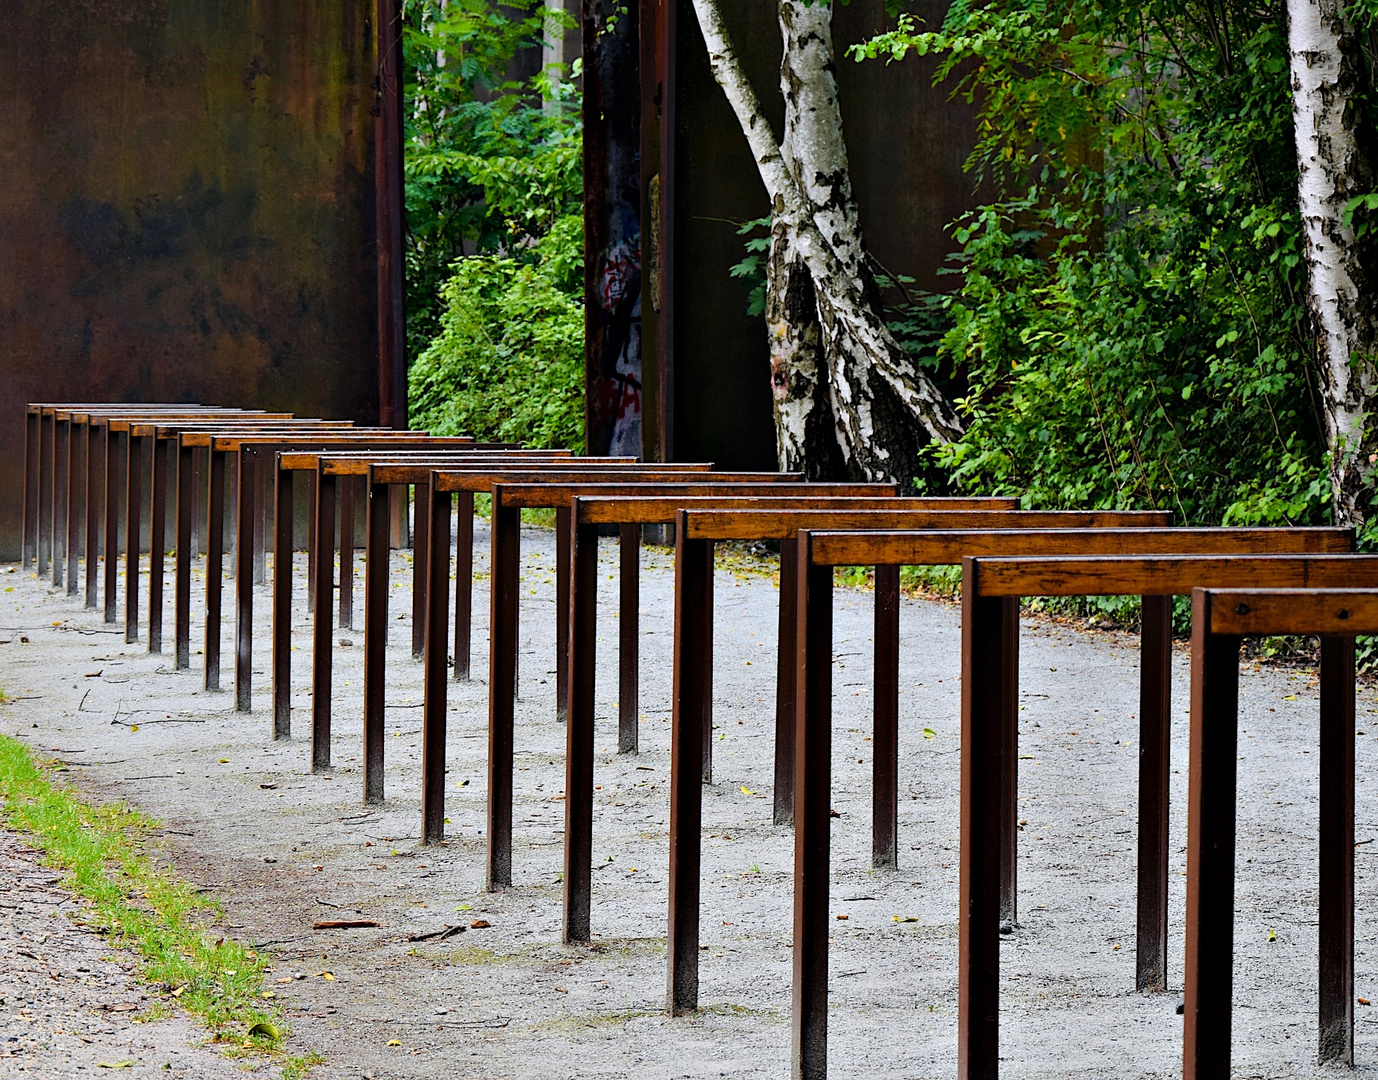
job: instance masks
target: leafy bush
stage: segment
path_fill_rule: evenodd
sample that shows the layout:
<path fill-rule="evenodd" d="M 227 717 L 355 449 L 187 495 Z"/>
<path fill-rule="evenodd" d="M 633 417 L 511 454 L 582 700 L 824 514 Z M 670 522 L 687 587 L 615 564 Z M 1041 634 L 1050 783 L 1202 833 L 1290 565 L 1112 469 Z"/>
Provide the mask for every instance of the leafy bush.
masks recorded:
<path fill-rule="evenodd" d="M 457 261 L 454 276 L 440 290 L 444 306 L 440 332 L 414 364 L 409 372 L 412 426 L 441 434 L 471 434 L 487 440 L 519 441 L 536 448 L 563 447 L 583 449 L 583 304 L 563 286 L 563 255 L 529 264 L 504 256 L 473 256 Z"/>

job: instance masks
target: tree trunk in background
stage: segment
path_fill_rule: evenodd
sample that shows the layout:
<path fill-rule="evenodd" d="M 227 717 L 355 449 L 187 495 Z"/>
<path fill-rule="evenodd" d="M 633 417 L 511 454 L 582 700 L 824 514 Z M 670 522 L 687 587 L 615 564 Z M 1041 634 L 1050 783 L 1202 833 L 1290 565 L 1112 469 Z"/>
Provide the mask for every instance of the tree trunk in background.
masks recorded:
<path fill-rule="evenodd" d="M 1362 122 L 1362 95 L 1373 93 L 1373 74 L 1363 55 L 1359 32 L 1347 16 L 1344 0 L 1288 0 L 1289 37 L 1299 178 L 1299 200 L 1310 280 L 1309 304 L 1317 336 L 1335 523 L 1360 526 L 1365 516 L 1364 491 L 1374 471 L 1378 443 L 1371 420 L 1378 384 L 1378 248 L 1372 234 L 1359 239 L 1343 219 L 1348 202 L 1377 188 L 1374 132 Z"/>
<path fill-rule="evenodd" d="M 693 0 L 713 71 L 743 129 L 772 203 L 772 250 L 768 267 L 767 310 L 780 465 L 820 476 L 838 471 L 830 461 L 818 458 L 830 429 L 846 473 L 860 479 L 908 483 L 917 471 L 921 431 L 944 443 L 961 437 L 963 427 L 953 407 L 897 343 L 879 315 L 876 290 L 868 272 L 857 207 L 851 186 L 834 74 L 830 5 L 780 0 L 779 15 L 785 49 L 780 78 L 786 106 L 784 144 L 778 143 L 740 66 L 716 0 Z"/>

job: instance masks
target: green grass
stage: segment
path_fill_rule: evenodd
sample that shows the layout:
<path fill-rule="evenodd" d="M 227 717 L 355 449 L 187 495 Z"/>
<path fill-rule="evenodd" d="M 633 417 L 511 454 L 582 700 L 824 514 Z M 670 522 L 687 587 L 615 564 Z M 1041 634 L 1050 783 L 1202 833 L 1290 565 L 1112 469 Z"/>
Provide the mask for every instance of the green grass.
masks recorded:
<path fill-rule="evenodd" d="M 158 867 L 149 853 L 156 844 L 156 822 L 120 802 L 100 806 L 83 801 L 73 789 L 52 782 L 47 769 L 52 763 L 37 763 L 23 744 L 0 734 L 0 823 L 21 833 L 44 854 L 46 864 L 65 872 L 64 887 L 89 902 L 78 917 L 116 946 L 131 950 L 141 959 L 141 975 L 149 984 L 164 984 L 180 1006 L 205 1021 L 219 1041 L 238 1054 L 255 1050 L 278 1054 L 287 1031 L 277 1010 L 262 997 L 266 961 L 250 948 L 214 930 L 221 908 L 168 869 Z M 309 1056 L 286 1061 L 299 1077 L 315 1061 Z M 256 1023 L 270 1026 L 275 1034 L 247 1035 Z"/>

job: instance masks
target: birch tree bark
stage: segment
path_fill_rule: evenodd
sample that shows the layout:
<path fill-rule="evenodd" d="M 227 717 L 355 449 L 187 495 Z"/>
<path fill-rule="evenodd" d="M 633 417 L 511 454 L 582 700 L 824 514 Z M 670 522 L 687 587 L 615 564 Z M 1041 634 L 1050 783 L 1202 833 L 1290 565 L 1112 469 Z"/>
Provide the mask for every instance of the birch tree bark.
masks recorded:
<path fill-rule="evenodd" d="M 830 4 L 778 0 L 784 50 L 780 81 L 787 109 L 783 145 L 775 139 L 737 57 L 716 0 L 692 0 L 713 71 L 746 136 L 772 204 L 772 251 L 768 267 L 767 310 L 780 465 L 816 475 L 829 471 L 829 464 L 819 458 L 829 426 L 847 473 L 860 479 L 908 482 L 917 472 L 921 429 L 939 442 L 960 438 L 963 426 L 951 404 L 898 344 L 878 314 L 874 283 L 868 272 L 856 201 L 852 190 L 835 79 Z"/>
<path fill-rule="evenodd" d="M 1353 198 L 1378 190 L 1377 133 L 1363 119 L 1363 96 L 1374 92 L 1373 72 L 1363 53 L 1361 36 L 1346 11 L 1345 0 L 1287 0 L 1295 130 L 1299 171 L 1299 201 L 1310 281 L 1308 302 L 1317 337 L 1335 522 L 1358 526 L 1364 521 L 1367 489 L 1378 459 L 1378 440 L 1372 415 L 1378 394 L 1378 258 L 1373 236 L 1357 239 L 1353 225 L 1344 221 L 1344 209 Z"/>

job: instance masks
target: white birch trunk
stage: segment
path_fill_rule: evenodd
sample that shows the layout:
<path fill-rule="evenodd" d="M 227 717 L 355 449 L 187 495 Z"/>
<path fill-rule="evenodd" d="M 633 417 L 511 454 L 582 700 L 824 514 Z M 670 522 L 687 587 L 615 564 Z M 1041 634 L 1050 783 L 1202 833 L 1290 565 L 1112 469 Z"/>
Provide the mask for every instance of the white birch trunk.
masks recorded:
<path fill-rule="evenodd" d="M 779 270 L 801 260 L 813 281 L 825 365 L 828 389 L 836 433 L 849 472 L 865 479 L 907 481 L 915 474 L 912 453 L 898 428 L 896 412 L 923 427 L 933 439 L 946 442 L 961 437 L 963 428 L 954 408 L 891 336 L 868 293 L 858 213 L 850 183 L 833 67 L 830 6 L 780 0 L 780 19 L 786 47 L 781 79 L 791 116 L 786 125 L 791 161 L 786 160 L 736 56 L 716 0 L 692 0 L 714 73 L 746 136 L 772 204 L 775 230 L 796 257 L 771 261 L 783 296 Z M 807 358 L 794 345 L 808 334 L 783 335 L 772 325 L 772 377 L 777 396 L 777 412 L 790 426 L 779 433 L 782 451 L 803 448 L 804 423 L 815 407 L 799 398 L 809 381 Z M 782 374 L 786 399 L 779 398 Z"/>
<path fill-rule="evenodd" d="M 1375 190 L 1374 162 L 1366 159 L 1356 135 L 1360 112 L 1355 92 L 1361 90 L 1367 74 L 1356 31 L 1346 13 L 1344 0 L 1287 0 L 1295 130 L 1299 170 L 1299 201 L 1310 280 L 1309 304 L 1317 336 L 1335 523 L 1358 526 L 1364 519 L 1365 490 L 1374 470 L 1375 439 L 1370 415 L 1374 408 L 1378 357 L 1378 298 L 1374 294 L 1375 285 L 1352 227 L 1343 224 L 1344 207 L 1354 197 Z"/>

